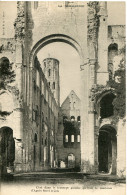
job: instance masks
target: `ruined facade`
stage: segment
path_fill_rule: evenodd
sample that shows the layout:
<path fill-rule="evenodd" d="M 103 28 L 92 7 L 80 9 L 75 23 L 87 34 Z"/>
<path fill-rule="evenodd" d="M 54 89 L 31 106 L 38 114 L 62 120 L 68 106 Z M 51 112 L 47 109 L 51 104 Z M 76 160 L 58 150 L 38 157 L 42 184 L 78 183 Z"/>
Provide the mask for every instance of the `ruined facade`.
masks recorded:
<path fill-rule="evenodd" d="M 57 143 L 58 163 L 59 161 L 58 167 L 67 168 L 73 168 L 79 170 L 80 170 L 81 159 L 80 148 L 80 128 L 81 120 L 80 116 L 81 102 L 80 100 L 73 90 L 72 90 L 62 104 L 59 111 L 59 115 L 58 122 L 59 120 L 58 127 L 57 139 Z"/>
<path fill-rule="evenodd" d="M 82 172 L 87 173 L 91 173 L 106 172 L 116 174 L 121 177 L 125 175 L 126 144 L 125 137 L 125 125 L 124 116 L 114 125 L 112 121 L 113 112 L 111 108 L 109 115 L 107 112 L 109 105 L 105 105 L 105 98 L 109 98 L 107 104 L 112 105 L 112 101 L 115 96 L 112 89 L 107 86 L 107 81 L 114 77 L 114 72 L 118 67 L 119 62 L 123 57 L 123 53 L 119 53 L 125 46 L 125 26 L 121 25 L 108 25 L 107 2 L 89 2 L 86 6 L 86 2 L 56 2 L 19 2 L 17 4 L 17 16 L 14 23 L 15 34 L 10 39 L 5 36 L 0 38 L 0 60 L 6 57 L 9 61 L 16 74 L 15 81 L 10 84 L 7 83 L 5 87 L 0 89 L 0 107 L 1 111 L 0 122 L 0 127 L 1 137 L 4 138 L 6 133 L 11 141 L 10 147 L 15 154 L 10 162 L 6 166 L 12 166 L 15 172 L 20 172 L 38 170 L 43 170 L 44 168 L 55 167 L 57 162 L 56 137 L 58 129 L 58 112 L 59 106 L 54 97 L 37 58 L 37 54 L 45 45 L 55 42 L 63 42 L 72 46 L 78 52 L 80 57 L 81 81 L 81 128 L 80 132 L 81 138 L 81 162 L 80 167 Z M 6 106 L 6 102 L 11 105 Z"/>

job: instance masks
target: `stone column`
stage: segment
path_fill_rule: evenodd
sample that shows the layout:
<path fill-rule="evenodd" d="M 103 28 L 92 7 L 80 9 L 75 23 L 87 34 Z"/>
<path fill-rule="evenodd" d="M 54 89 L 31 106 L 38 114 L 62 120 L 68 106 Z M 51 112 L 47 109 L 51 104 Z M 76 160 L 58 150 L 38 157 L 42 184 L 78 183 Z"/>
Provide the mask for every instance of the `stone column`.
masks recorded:
<path fill-rule="evenodd" d="M 93 96 L 92 92 L 93 93 L 91 89 L 93 88 L 96 83 L 96 74 L 98 55 L 98 36 L 99 22 L 99 18 L 98 13 L 99 3 L 97 2 L 92 2 L 92 1 L 88 3 L 88 15 L 87 20 L 88 24 L 87 39 L 88 52 L 89 62 L 89 96 L 91 97 Z M 94 100 L 93 100 L 89 98 L 89 100 L 88 107 L 89 105 L 88 112 L 88 124 L 89 122 L 88 130 L 87 135 L 88 133 L 88 145 L 89 149 L 88 154 L 88 160 L 89 164 L 87 172 L 93 174 L 91 173 L 95 173 L 95 117 L 94 115 L 95 111 L 94 104 Z"/>
<path fill-rule="evenodd" d="M 88 75 L 89 71 L 88 66 L 88 61 L 87 59 L 85 65 L 81 67 L 81 101 L 82 99 L 81 105 L 82 103 L 81 108 L 81 145 L 80 143 L 81 149 L 81 171 L 87 173 L 88 168 L 89 164 L 88 159 L 89 159 L 88 154 L 89 149 L 88 144 L 89 140 L 88 139 Z"/>

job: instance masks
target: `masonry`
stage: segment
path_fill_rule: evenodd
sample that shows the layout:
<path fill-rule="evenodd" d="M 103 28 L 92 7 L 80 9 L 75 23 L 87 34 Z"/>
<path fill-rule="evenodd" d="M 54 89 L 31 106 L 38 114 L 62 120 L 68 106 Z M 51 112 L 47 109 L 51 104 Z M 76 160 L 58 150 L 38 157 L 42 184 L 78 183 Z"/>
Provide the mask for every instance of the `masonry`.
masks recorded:
<path fill-rule="evenodd" d="M 81 125 L 80 129 L 81 145 L 80 150 L 81 154 L 80 159 L 80 171 L 92 174 L 92 173 L 105 172 L 116 174 L 121 177 L 125 177 L 126 149 L 126 142 L 125 138 L 126 132 L 125 117 L 121 118 L 115 125 L 112 125 L 112 119 L 113 113 L 112 102 L 115 96 L 111 88 L 107 86 L 107 81 L 114 77 L 114 71 L 118 69 L 118 65 L 124 54 L 119 52 L 125 45 L 125 25 L 108 25 L 107 2 L 89 2 L 86 6 L 86 2 L 82 2 L 82 6 L 77 1 L 67 6 L 64 1 L 60 2 L 18 2 L 17 3 L 17 16 L 14 25 L 14 33 L 13 38 L 0 37 L 0 51 L 1 67 L 6 57 L 16 73 L 15 81 L 10 85 L 0 89 L 0 108 L 2 114 L 0 118 L 0 130 L 2 138 L 6 137 L 4 132 L 9 132 L 7 134 L 11 140 L 11 146 L 15 152 L 15 157 L 5 165 L 1 162 L 1 166 L 5 168 L 12 166 L 15 172 L 20 172 L 37 170 L 39 171 L 57 166 L 57 160 L 58 152 L 56 147 L 58 131 L 59 95 L 59 91 L 55 91 L 55 97 L 52 90 L 49 87 L 49 81 L 42 69 L 37 57 L 37 53 L 45 46 L 54 42 L 63 42 L 70 45 L 78 51 L 80 58 L 80 62 L 79 66 L 81 70 Z M 5 102 L 10 102 L 10 105 L 7 107 Z M 99 91 L 98 86 L 103 86 Z M 98 89 L 99 93 L 95 94 Z M 105 99 L 108 98 L 107 104 Z M 6 110 L 7 114 L 3 115 Z M 107 113 L 109 109 L 111 113 Z"/>

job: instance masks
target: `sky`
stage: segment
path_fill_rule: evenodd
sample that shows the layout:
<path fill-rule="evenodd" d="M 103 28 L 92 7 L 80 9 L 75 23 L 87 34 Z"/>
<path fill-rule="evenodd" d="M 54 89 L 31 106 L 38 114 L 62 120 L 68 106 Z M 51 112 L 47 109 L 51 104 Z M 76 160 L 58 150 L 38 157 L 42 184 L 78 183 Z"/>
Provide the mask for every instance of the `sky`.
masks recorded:
<path fill-rule="evenodd" d="M 60 86 L 61 88 L 60 97 L 61 104 L 70 92 L 73 89 L 79 97 L 80 99 L 80 63 L 79 56 L 75 49 L 70 46 L 70 45 L 63 43 L 51 43 L 51 44 L 44 47 L 38 54 L 39 60 L 40 58 L 40 64 L 43 60 L 43 59 L 48 57 L 49 56 L 58 59 L 60 62 Z M 0 38 L 10 38 L 14 37 L 14 26 L 13 26 L 16 16 L 16 1 L 7 2 L 3 1 L 2 3 L 0 0 Z M 107 3 L 108 11 L 108 25 L 125 25 L 125 2 L 115 2 L 111 1 Z M 5 35 L 3 35 L 3 13 L 4 11 L 5 19 L 5 30 Z"/>
<path fill-rule="evenodd" d="M 107 2 L 108 14 L 108 25 L 125 25 L 126 21 L 125 21 L 126 19 L 126 15 L 125 17 L 126 12 L 125 7 L 125 2 L 123 1 L 109 1 Z"/>
<path fill-rule="evenodd" d="M 75 49 L 71 46 L 65 43 L 61 43 L 59 42 L 57 43 L 52 43 L 44 47 L 38 54 L 38 58 L 41 64 L 42 64 L 43 59 L 49 57 L 58 59 L 60 63 L 59 65 L 60 77 L 60 102 L 62 105 L 62 103 L 69 94 L 71 90 L 74 90 L 79 97 L 80 97 L 80 60 L 79 55 Z"/>

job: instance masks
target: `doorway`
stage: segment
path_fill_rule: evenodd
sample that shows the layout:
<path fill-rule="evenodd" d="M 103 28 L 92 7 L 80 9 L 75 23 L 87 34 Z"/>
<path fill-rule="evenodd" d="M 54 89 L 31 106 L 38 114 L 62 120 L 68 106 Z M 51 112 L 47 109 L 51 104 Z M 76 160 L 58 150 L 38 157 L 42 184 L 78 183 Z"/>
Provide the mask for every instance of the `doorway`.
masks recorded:
<path fill-rule="evenodd" d="M 102 173 L 115 174 L 116 172 L 116 166 L 117 150 L 117 146 L 116 133 L 115 129 L 111 128 L 112 127 L 108 127 L 106 128 L 101 128 L 99 133 L 98 144 L 98 156 L 99 168 L 99 172 Z"/>
<path fill-rule="evenodd" d="M 68 157 L 68 168 L 74 168 L 75 166 L 75 156 L 73 154 L 69 154 Z"/>
<path fill-rule="evenodd" d="M 13 136 L 13 130 L 11 128 L 7 127 L 4 127 L 0 129 L 0 145 L 1 153 L 0 151 L 1 161 L 2 166 L 1 164 L 2 169 L 1 167 L 2 174 L 6 174 L 7 172 L 10 173 L 8 172 L 13 172 L 14 167 L 15 153 L 15 142 Z"/>

